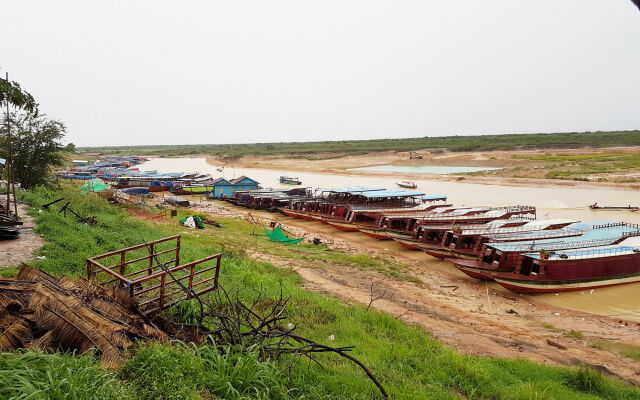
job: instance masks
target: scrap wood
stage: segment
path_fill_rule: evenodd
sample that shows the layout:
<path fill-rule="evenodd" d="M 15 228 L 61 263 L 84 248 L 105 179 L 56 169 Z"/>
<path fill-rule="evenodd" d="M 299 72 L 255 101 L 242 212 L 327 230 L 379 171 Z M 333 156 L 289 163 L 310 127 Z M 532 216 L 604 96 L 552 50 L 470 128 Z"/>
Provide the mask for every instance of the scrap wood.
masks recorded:
<path fill-rule="evenodd" d="M 547 343 L 552 346 L 553 346 L 562 350 L 566 350 L 568 349 L 567 346 L 561 344 L 550 339 L 547 339 Z"/>
<path fill-rule="evenodd" d="M 58 280 L 42 271 L 23 265 L 16 279 L 0 279 L 0 350 L 6 351 L 21 348 L 36 348 L 85 352 L 94 349 L 100 354 L 102 363 L 107 366 L 115 365 L 125 350 L 133 345 L 136 339 L 168 340 L 167 334 L 145 322 L 143 316 L 119 303 L 110 292 L 84 279 L 72 280 L 66 277 Z"/>

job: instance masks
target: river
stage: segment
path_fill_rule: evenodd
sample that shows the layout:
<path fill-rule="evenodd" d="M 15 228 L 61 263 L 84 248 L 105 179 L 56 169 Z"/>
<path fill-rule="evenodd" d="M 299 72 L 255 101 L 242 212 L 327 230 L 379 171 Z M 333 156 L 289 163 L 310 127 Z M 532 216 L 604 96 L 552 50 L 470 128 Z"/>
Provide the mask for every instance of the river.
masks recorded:
<path fill-rule="evenodd" d="M 447 194 L 449 202 L 457 205 L 478 206 L 531 205 L 536 206 L 539 219 L 556 218 L 562 217 L 585 221 L 604 220 L 621 221 L 640 224 L 640 212 L 620 211 L 592 211 L 586 206 L 597 201 L 601 205 L 640 205 L 640 192 L 628 189 L 598 188 L 590 188 L 571 186 L 512 186 L 492 184 L 483 184 L 460 181 L 445 181 L 430 179 L 428 174 L 424 178 L 413 179 L 420 190 L 428 194 Z M 396 188 L 396 182 L 404 180 L 403 175 L 391 176 L 387 173 L 377 174 L 373 171 L 367 177 L 360 174 L 328 174 L 247 168 L 225 168 L 222 173 L 217 171 L 218 166 L 211 165 L 203 158 L 155 158 L 139 166 L 143 170 L 156 170 L 160 172 L 193 171 L 211 174 L 215 177 L 223 176 L 228 179 L 245 175 L 260 182 L 262 187 L 292 187 L 287 185 L 279 185 L 279 175 L 285 175 L 299 178 L 305 186 L 315 188 L 362 186 Z M 536 300 L 576 310 L 614 317 L 640 321 L 640 283 L 581 292 L 535 295 Z M 442 268 L 441 264 L 425 254 L 425 267 Z M 498 284 L 492 284 L 496 290 L 503 290 Z"/>

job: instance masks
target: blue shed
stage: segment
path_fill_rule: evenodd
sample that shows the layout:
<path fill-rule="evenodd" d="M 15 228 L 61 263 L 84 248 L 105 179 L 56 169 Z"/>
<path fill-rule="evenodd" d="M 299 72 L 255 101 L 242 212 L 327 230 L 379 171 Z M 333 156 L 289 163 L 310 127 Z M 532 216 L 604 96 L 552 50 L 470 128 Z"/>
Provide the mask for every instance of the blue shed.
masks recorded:
<path fill-rule="evenodd" d="M 245 176 L 241 176 L 241 177 L 234 179 L 230 181 L 233 186 L 233 193 L 239 191 L 254 190 L 258 188 L 259 182 Z"/>
<path fill-rule="evenodd" d="M 234 184 L 230 182 L 223 178 L 219 178 L 213 181 L 213 190 L 209 193 L 212 193 L 214 197 L 222 197 L 225 195 L 229 196 L 233 196 L 234 191 Z"/>

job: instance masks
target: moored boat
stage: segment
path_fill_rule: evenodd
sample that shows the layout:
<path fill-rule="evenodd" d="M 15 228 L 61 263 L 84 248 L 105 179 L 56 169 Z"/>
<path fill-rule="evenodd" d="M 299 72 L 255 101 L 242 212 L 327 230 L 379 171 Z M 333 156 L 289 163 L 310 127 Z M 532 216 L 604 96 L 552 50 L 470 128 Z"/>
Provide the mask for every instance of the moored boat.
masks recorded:
<path fill-rule="evenodd" d="M 417 187 L 416 183 L 412 181 L 401 181 L 403 182 L 398 182 L 396 183 L 399 187 L 411 189 L 416 189 Z"/>
<path fill-rule="evenodd" d="M 301 185 L 302 183 L 298 178 L 294 177 L 280 176 L 279 180 L 281 184 Z"/>
<path fill-rule="evenodd" d="M 498 283 L 508 289 L 520 293 L 549 293 L 590 289 L 636 282 L 640 282 L 640 236 L 634 236 L 626 239 L 615 245 L 549 253 L 536 253 L 524 254 L 513 272 L 492 273 L 491 277 Z"/>

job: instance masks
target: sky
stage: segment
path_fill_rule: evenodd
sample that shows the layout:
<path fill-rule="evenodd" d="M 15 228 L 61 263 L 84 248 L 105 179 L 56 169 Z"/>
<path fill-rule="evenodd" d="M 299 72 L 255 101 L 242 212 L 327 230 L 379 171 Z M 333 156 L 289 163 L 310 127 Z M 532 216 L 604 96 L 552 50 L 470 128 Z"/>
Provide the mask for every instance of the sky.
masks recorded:
<path fill-rule="evenodd" d="M 640 11 L 628 0 L 526 0 L 280 1 L 54 1 L 7 0 L 3 2 L 0 29 L 0 74 L 7 72 L 38 100 L 42 112 L 67 124 L 67 139 L 79 146 L 278 142 L 544 132 L 557 132 L 640 129 Z"/>

